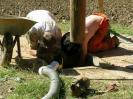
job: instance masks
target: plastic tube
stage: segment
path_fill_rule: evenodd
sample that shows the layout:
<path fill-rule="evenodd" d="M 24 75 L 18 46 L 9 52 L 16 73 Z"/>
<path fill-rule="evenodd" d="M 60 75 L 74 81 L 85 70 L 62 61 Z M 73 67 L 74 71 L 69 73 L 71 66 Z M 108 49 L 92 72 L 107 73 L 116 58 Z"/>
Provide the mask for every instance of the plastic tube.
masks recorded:
<path fill-rule="evenodd" d="M 57 97 L 59 93 L 60 87 L 60 81 L 59 76 L 55 69 L 57 69 L 59 65 L 58 62 L 54 61 L 50 64 L 51 65 L 45 66 L 40 67 L 38 72 L 39 72 L 40 75 L 46 75 L 50 78 L 51 82 L 50 86 L 49 91 L 44 97 L 41 98 L 44 99 L 49 99 Z"/>

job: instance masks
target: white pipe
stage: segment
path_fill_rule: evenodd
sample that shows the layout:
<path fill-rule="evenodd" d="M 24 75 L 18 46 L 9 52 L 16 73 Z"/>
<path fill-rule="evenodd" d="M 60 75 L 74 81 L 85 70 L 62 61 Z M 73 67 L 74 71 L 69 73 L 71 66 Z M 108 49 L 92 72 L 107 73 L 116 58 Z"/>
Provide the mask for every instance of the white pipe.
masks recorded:
<path fill-rule="evenodd" d="M 60 87 L 60 82 L 58 73 L 55 71 L 55 66 L 57 70 L 57 67 L 58 69 L 59 63 L 55 61 L 53 61 L 50 65 L 46 66 L 44 66 L 40 67 L 38 72 L 39 72 L 40 75 L 46 75 L 50 78 L 51 82 L 49 92 L 43 97 L 41 98 L 44 99 L 49 99 L 57 97 L 59 93 Z"/>

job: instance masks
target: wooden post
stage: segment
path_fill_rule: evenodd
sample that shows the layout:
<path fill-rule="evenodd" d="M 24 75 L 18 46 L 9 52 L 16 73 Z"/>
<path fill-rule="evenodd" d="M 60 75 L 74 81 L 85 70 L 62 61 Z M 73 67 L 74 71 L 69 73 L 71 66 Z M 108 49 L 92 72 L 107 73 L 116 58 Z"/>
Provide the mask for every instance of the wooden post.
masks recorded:
<path fill-rule="evenodd" d="M 17 36 L 17 45 L 18 53 L 18 57 L 21 58 L 22 57 L 21 54 L 20 41 L 20 36 Z"/>
<path fill-rule="evenodd" d="M 8 65 L 11 61 L 13 49 L 13 39 L 12 34 L 7 32 L 8 33 L 4 33 L 4 37 L 2 43 L 2 45 L 1 50 L 2 48 L 0 55 L 0 65 Z"/>
<path fill-rule="evenodd" d="M 71 24 L 70 39 L 71 42 L 76 43 L 82 44 L 84 38 L 85 26 L 85 14 L 86 4 L 86 0 L 70 0 L 70 10 Z"/>
<path fill-rule="evenodd" d="M 98 0 L 98 4 L 100 12 L 103 13 L 104 13 L 104 4 L 103 0 Z"/>

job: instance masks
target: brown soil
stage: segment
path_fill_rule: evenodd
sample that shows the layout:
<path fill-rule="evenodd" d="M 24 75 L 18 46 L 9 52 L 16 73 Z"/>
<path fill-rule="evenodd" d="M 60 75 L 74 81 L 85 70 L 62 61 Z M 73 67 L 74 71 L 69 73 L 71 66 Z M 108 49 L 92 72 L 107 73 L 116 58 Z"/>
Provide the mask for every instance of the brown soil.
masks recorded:
<path fill-rule="evenodd" d="M 37 9 L 46 9 L 52 12 L 59 20 L 64 19 L 69 19 L 69 0 L 0 0 L 0 15 L 11 15 L 24 16 L 29 12 L 32 10 Z M 132 17 L 133 19 L 133 0 L 104 0 L 104 4 L 105 12 L 110 18 L 112 21 L 116 21 L 118 23 L 125 25 L 129 25 L 133 22 Z M 87 8 L 86 14 L 91 14 L 93 12 L 97 12 L 98 10 L 97 0 L 87 0 Z"/>

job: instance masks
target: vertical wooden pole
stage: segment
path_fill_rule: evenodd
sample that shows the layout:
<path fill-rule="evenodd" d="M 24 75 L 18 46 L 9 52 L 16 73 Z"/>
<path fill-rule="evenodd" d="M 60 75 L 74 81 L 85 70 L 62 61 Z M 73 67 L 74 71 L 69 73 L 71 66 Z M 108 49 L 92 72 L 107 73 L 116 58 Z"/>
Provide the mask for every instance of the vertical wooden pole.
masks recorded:
<path fill-rule="evenodd" d="M 5 33 L 4 32 L 4 37 L 2 43 L 2 45 L 1 50 L 2 48 L 0 55 L 1 53 L 0 58 L 0 65 L 9 65 L 10 61 L 11 63 L 13 49 L 13 38 L 11 34 L 12 33 L 7 33 L 9 32 Z"/>
<path fill-rule="evenodd" d="M 104 4 L 103 0 L 98 0 L 98 4 L 100 12 L 103 13 L 104 13 Z"/>
<path fill-rule="evenodd" d="M 18 57 L 21 58 L 22 57 L 21 54 L 20 41 L 20 40 L 19 36 L 15 36 L 17 37 L 17 45 L 18 53 Z"/>
<path fill-rule="evenodd" d="M 70 39 L 71 42 L 76 43 L 82 44 L 84 38 L 85 26 L 85 14 L 86 4 L 86 0 L 70 0 L 70 14 L 71 24 Z"/>

